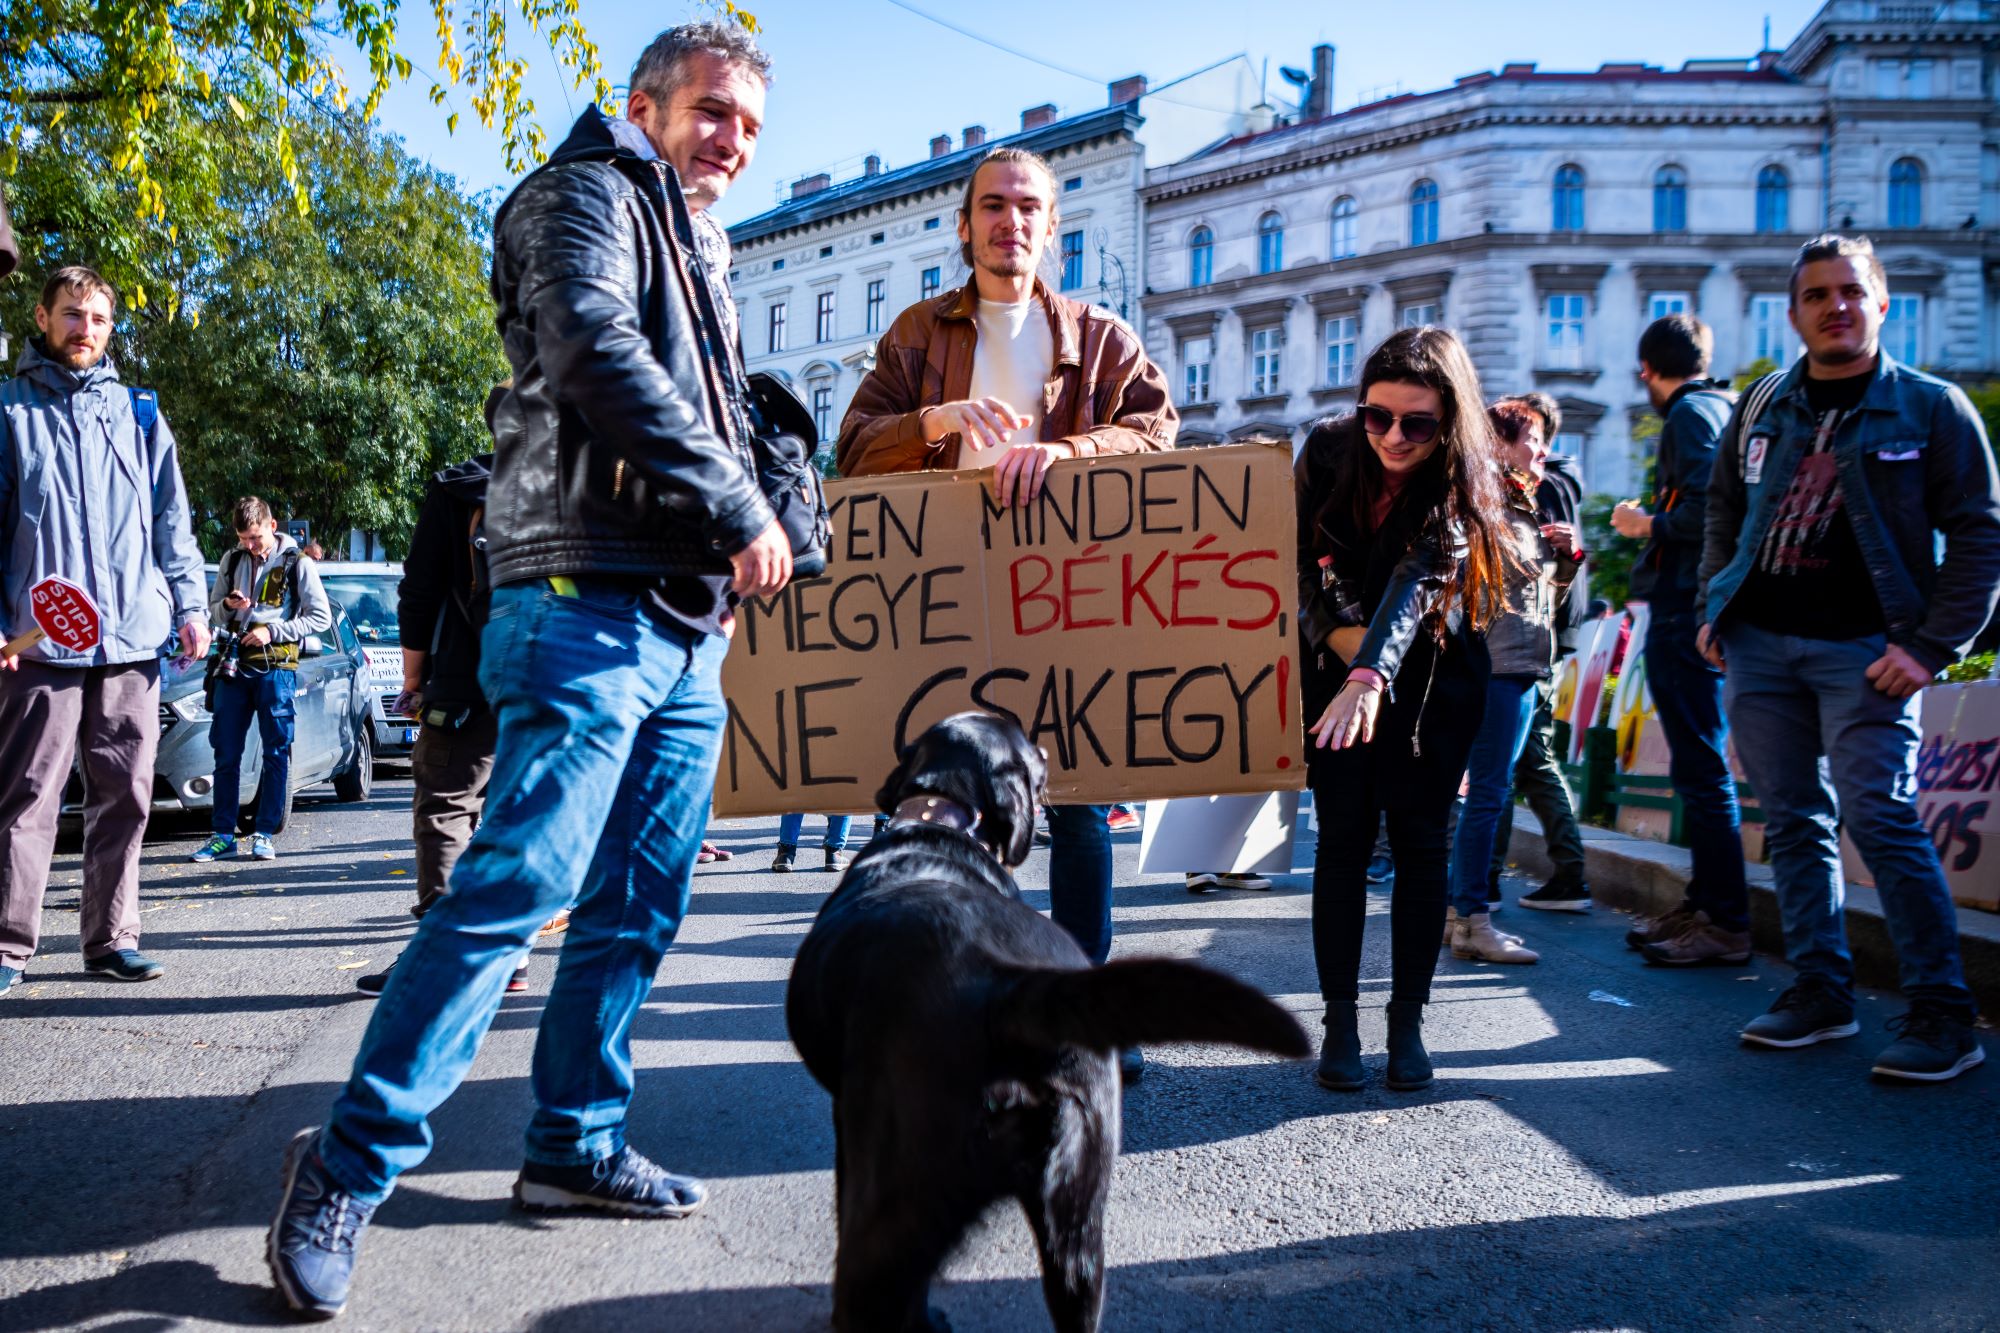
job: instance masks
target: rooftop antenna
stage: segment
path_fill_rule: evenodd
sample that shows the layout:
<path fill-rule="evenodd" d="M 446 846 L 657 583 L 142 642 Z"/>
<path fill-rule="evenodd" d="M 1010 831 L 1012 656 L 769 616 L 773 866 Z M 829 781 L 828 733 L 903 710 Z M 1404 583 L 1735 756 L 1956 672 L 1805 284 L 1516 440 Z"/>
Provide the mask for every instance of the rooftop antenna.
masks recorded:
<path fill-rule="evenodd" d="M 1763 21 L 1763 40 L 1761 49 L 1768 52 L 1771 48 L 1771 23 L 1770 16 L 1766 14 Z"/>

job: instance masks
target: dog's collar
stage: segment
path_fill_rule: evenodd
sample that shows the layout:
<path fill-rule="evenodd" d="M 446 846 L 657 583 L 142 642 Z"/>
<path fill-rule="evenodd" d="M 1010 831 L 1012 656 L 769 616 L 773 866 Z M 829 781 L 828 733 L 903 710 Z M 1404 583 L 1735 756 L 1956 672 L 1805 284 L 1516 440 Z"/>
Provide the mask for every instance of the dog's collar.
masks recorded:
<path fill-rule="evenodd" d="M 943 827 L 972 834 L 979 825 L 979 817 L 976 811 L 950 798 L 931 795 L 920 795 L 907 798 L 900 803 L 892 816 L 891 825 L 925 824 Z"/>

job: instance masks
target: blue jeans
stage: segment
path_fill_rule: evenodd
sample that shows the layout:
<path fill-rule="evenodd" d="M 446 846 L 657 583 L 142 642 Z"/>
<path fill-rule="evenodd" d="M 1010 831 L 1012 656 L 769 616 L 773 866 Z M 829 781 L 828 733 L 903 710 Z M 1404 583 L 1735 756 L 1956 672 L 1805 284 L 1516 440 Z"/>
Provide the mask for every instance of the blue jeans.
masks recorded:
<path fill-rule="evenodd" d="M 847 846 L 852 816 L 842 815 L 828 815 L 826 819 L 826 832 L 823 846 L 828 850 L 844 850 Z M 778 840 L 780 845 L 795 848 L 799 845 L 805 817 L 803 813 L 785 814 L 781 818 Z"/>
<path fill-rule="evenodd" d="M 217 679 L 210 735 L 215 757 L 212 826 L 214 833 L 234 838 L 240 811 L 241 762 L 248 730 L 254 716 L 258 726 L 264 754 L 254 832 L 270 837 L 278 833 L 283 819 L 295 725 L 296 670 L 276 669 L 254 675 L 247 672 Z"/>
<path fill-rule="evenodd" d="M 1467 791 L 1452 847 L 1450 875 L 1452 905 L 1462 918 L 1488 912 L 1489 871 L 1502 812 L 1511 795 L 1514 769 L 1523 750 L 1537 700 L 1536 677 L 1495 675 L 1488 679 L 1485 712 L 1467 760 Z"/>
<path fill-rule="evenodd" d="M 428 1116 L 460 1084 L 498 1008 L 507 982 L 542 924 L 566 905 L 574 908 L 533 1054 L 532 1081 L 537 1107 L 527 1132 L 527 1157 L 551 1165 L 585 1164 L 619 1154 L 633 1082 L 630 1029 L 688 906 L 693 863 L 702 839 L 725 713 L 719 675 L 727 641 L 649 617 L 628 588 L 579 576 L 576 598 L 559 596 L 541 581 L 497 587 L 482 642 L 481 685 L 499 720 L 497 752 L 481 825 L 454 870 L 451 891 L 428 912 L 390 976 L 320 1142 L 324 1161 L 337 1182 L 363 1199 L 378 1200 L 430 1150 Z"/>
<path fill-rule="evenodd" d="M 1749 929 L 1749 905 L 1737 794 L 1726 756 L 1728 726 L 1723 713 L 1724 676 L 1701 656 L 1696 646 L 1696 629 L 1691 613 L 1656 617 L 1650 621 L 1644 647 L 1645 674 L 1655 711 L 1670 752 L 1670 778 L 1684 810 L 1684 827 L 1692 857 L 1692 878 L 1687 888 L 1687 902 L 1720 926 L 1733 932 Z"/>
<path fill-rule="evenodd" d="M 1931 839 L 1922 825 L 1915 802 L 1920 696 L 1897 701 L 1874 689 L 1863 673 L 1886 649 L 1883 635 L 1841 642 L 1780 636 L 1737 624 L 1721 634 L 1727 665 L 1725 700 L 1743 765 L 1762 806 L 1789 961 L 1803 974 L 1819 977 L 1852 1003 L 1852 965 L 1843 922 L 1844 883 L 1837 830 L 1843 825 L 1875 879 L 1890 934 L 1897 950 L 1902 988 L 1908 999 L 1935 1002 L 1971 1016 L 1976 1005 L 1960 970 L 1956 912 Z"/>
<path fill-rule="evenodd" d="M 1094 965 L 1107 960 L 1111 943 L 1112 837 L 1106 821 L 1109 807 L 1101 805 L 1048 806 L 1051 852 L 1049 873 L 1051 918 L 1071 934 Z"/>

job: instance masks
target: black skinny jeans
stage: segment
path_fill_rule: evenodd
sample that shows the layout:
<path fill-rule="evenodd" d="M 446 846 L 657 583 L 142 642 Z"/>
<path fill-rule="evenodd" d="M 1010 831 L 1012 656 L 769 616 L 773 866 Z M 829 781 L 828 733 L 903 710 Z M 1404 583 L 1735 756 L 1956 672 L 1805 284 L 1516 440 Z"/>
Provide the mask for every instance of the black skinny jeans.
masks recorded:
<path fill-rule="evenodd" d="M 1328 1003 L 1357 1001 L 1367 903 L 1366 871 L 1380 821 L 1386 824 L 1395 869 L 1390 908 L 1392 1000 L 1427 1003 L 1439 951 L 1447 903 L 1449 798 L 1436 803 L 1435 808 L 1411 809 L 1405 800 L 1385 812 L 1368 758 L 1358 754 L 1336 757 L 1311 784 L 1319 823 L 1313 882 L 1313 946 L 1323 999 Z"/>

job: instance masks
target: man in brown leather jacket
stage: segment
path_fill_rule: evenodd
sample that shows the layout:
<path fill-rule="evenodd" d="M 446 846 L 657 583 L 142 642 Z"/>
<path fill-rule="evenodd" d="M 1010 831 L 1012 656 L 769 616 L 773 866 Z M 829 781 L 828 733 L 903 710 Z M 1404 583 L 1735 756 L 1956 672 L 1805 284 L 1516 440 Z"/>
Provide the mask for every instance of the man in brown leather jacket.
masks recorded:
<path fill-rule="evenodd" d="M 1164 374 L 1147 357 L 1134 331 L 1106 312 L 1052 292 L 1035 274 L 1058 222 L 1056 181 L 1042 158 L 1020 149 L 997 148 L 981 159 L 968 182 L 956 226 L 971 280 L 954 292 L 917 303 L 898 316 L 878 345 L 875 366 L 858 389 L 840 429 L 836 459 L 849 477 L 929 470 L 993 467 L 1001 503 L 1031 502 L 1053 463 L 1070 458 L 1172 449 L 1178 422 Z M 1106 806 L 1051 806 L 1051 916 L 1074 936 L 1094 963 L 1106 960 L 1111 942 L 1111 849 Z M 1135 1049 L 1120 1058 L 1128 1082 L 1143 1066 Z"/>

